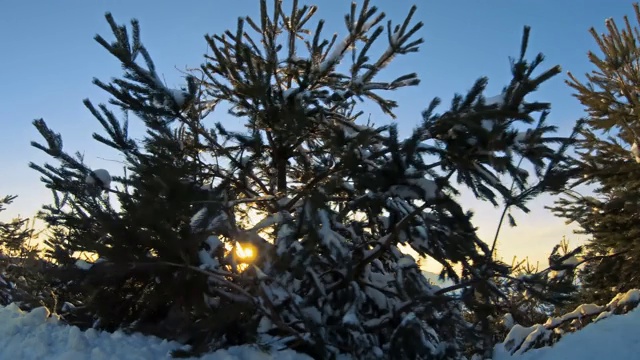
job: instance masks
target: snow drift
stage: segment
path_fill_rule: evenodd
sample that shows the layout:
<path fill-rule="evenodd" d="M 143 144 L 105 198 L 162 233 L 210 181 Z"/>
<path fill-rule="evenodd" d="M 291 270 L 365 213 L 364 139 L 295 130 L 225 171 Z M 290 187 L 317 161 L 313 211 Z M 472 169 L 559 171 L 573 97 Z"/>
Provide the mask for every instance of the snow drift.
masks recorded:
<path fill-rule="evenodd" d="M 182 345 L 154 337 L 137 334 L 128 335 L 118 331 L 111 333 L 93 330 L 81 331 L 76 327 L 63 324 L 58 315 L 52 314 L 44 307 L 37 308 L 29 312 L 22 311 L 14 304 L 0 308 L 0 358 L 28 360 L 45 359 L 75 360 L 92 359 L 98 360 L 113 359 L 167 359 L 171 357 L 171 351 L 181 349 Z M 523 331 L 528 328 L 517 329 L 517 324 L 504 342 L 495 348 L 493 360 L 563 360 L 578 359 L 583 360 L 608 358 L 621 359 L 635 359 L 640 352 L 640 334 L 636 331 L 640 325 L 640 309 L 636 308 L 625 315 L 615 315 L 610 309 L 637 302 L 640 291 L 634 290 L 624 294 L 620 294 L 607 305 L 601 307 L 600 315 L 587 326 L 573 333 L 567 333 L 554 345 L 530 350 L 513 355 L 505 347 L 505 343 L 519 333 L 523 341 L 538 328 L 557 323 L 558 319 L 569 318 L 583 310 L 589 315 L 595 308 L 582 305 L 577 310 L 559 318 L 553 318 L 545 324 L 532 327 L 533 331 Z M 269 353 L 252 346 L 244 345 L 208 354 L 200 358 L 204 360 L 266 360 L 270 359 L 291 360 L 310 360 L 310 357 L 290 350 L 276 351 Z"/>
<path fill-rule="evenodd" d="M 0 308 L 0 359 L 38 360 L 44 359 L 55 360 L 105 360 L 109 359 L 120 360 L 169 359 L 173 350 L 181 349 L 181 344 L 139 334 L 128 335 L 118 331 L 110 333 L 90 329 L 81 332 L 78 327 L 61 324 L 59 317 L 43 307 L 37 308 L 29 312 L 24 312 L 14 304 Z M 245 345 L 211 353 L 199 358 L 205 360 L 247 360 L 251 359 L 262 360 L 274 359 L 287 360 L 312 360 L 307 356 L 289 350 L 267 353 L 255 347 Z"/>
<path fill-rule="evenodd" d="M 544 324 L 538 324 L 528 327 L 514 324 L 503 342 L 497 345 L 494 352 L 494 360 L 519 359 L 517 360 L 552 359 L 602 359 L 608 357 L 619 359 L 627 359 L 636 358 L 640 350 L 640 336 L 637 331 L 640 321 L 640 312 L 637 306 L 640 301 L 640 290 L 634 289 L 624 293 L 618 294 L 605 306 L 586 304 L 578 306 L 575 310 L 561 316 L 549 318 Z"/>
<path fill-rule="evenodd" d="M 512 356 L 506 350 L 503 345 L 498 345 L 495 350 L 493 360 L 565 360 L 578 359 L 582 360 L 599 359 L 636 359 L 640 353 L 640 335 L 637 330 L 640 325 L 640 309 L 635 309 L 627 314 L 613 316 L 590 325 L 574 333 L 568 333 L 557 343 L 552 346 L 529 350 L 523 354 Z"/>

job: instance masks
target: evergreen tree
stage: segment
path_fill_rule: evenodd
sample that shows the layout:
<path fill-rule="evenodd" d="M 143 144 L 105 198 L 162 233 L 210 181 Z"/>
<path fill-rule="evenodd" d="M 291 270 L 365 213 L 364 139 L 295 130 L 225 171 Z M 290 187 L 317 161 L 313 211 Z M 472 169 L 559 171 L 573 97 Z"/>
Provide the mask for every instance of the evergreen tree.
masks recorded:
<path fill-rule="evenodd" d="M 640 85 L 640 50 L 637 45 L 639 37 L 637 28 L 631 26 L 629 19 L 625 17 L 622 31 L 611 18 L 606 21 L 607 34 L 598 34 L 594 28 L 590 30 L 599 48 L 600 53 L 589 52 L 588 56 L 595 70 L 586 75 L 586 82 L 582 82 L 571 74 L 568 83 L 575 91 L 575 95 L 586 108 L 588 117 L 577 146 L 578 156 L 573 168 L 575 175 L 574 187 L 586 184 L 593 188 L 594 196 L 584 196 L 575 191 L 567 192 L 567 196 L 558 201 L 553 209 L 558 215 L 580 225 L 580 233 L 591 236 L 587 246 L 587 257 L 595 260 L 585 265 L 580 280 L 591 295 L 589 300 L 606 301 L 617 293 L 640 286 L 640 247 L 638 217 L 640 210 L 640 184 L 637 179 L 640 172 L 640 153 L 638 149 L 640 142 L 640 123 L 637 115 L 640 111 L 638 92 Z M 634 7 L 637 20 L 640 21 L 640 13 L 637 3 Z"/>
<path fill-rule="evenodd" d="M 496 314 L 496 303 L 506 295 L 495 279 L 509 277 L 510 267 L 492 258 L 493 248 L 479 239 L 467 213 L 456 201 L 455 183 L 468 187 L 478 198 L 527 211 L 526 202 L 542 193 L 562 190 L 566 177 L 565 150 L 573 139 L 551 135 L 556 129 L 546 123 L 549 103 L 526 102 L 524 98 L 561 70 L 557 66 L 534 76 L 542 55 L 529 62 L 524 58 L 529 31 L 526 27 L 520 56 L 512 61 L 513 78 L 500 95 L 486 100 L 483 94 L 488 79 L 480 78 L 466 95 L 455 95 L 448 111 L 435 113 L 440 101 L 434 98 L 422 115 L 422 119 L 407 139 L 401 139 L 394 125 L 375 126 L 362 120 L 357 100 L 366 99 L 393 118 L 396 102 L 385 98 L 385 92 L 419 83 L 413 72 L 391 81 L 381 80 L 386 66 L 398 56 L 418 51 L 420 22 L 413 23 L 414 7 L 400 24 L 383 23 L 384 15 L 366 1 L 345 15 L 346 36 L 323 39 L 323 20 L 310 30 L 310 21 L 317 7 L 294 4 L 290 13 L 276 0 L 271 8 L 262 0 L 260 19 L 240 18 L 236 30 L 205 37 L 212 51 L 198 72 L 186 77 L 186 86 L 178 91 L 164 85 L 146 48 L 141 43 L 138 22 L 132 21 L 130 30 L 106 14 L 116 40 L 110 43 L 100 36 L 95 39 L 123 64 L 125 75 L 108 83 L 93 81 L 112 96 L 110 104 L 144 122 L 147 132 L 141 141 L 128 135 L 128 116 L 121 120 L 106 106 L 84 102 L 108 135 L 93 134 L 96 140 L 122 153 L 127 171 L 116 177 L 103 170 L 91 170 L 80 155 L 71 156 L 63 149 L 61 137 L 40 120 L 34 122 L 47 144 L 32 143 L 59 161 L 60 166 L 31 164 L 54 194 L 54 203 L 45 207 L 41 216 L 51 225 L 50 254 L 60 266 L 59 277 L 83 303 L 84 316 L 106 329 L 122 328 L 143 331 L 192 344 L 192 353 L 247 342 L 289 347 L 325 359 L 344 352 L 359 358 L 459 358 L 465 350 L 491 352 L 492 340 L 476 333 L 489 327 L 487 316 Z M 444 265 L 443 275 L 457 284 L 449 289 L 437 289 L 424 278 L 414 258 L 398 250 L 402 243 Z M 220 123 L 210 124 L 220 104 L 247 126 L 244 132 L 229 131 Z M 376 56 L 372 45 L 384 39 L 389 46 Z M 77 253 L 94 253 L 94 262 L 78 261 Z M 525 287 L 534 287 L 535 280 L 515 279 Z M 256 254 L 249 264 L 242 251 Z"/>
<path fill-rule="evenodd" d="M 23 309 L 29 310 L 39 306 L 54 306 L 56 300 L 52 293 L 49 283 L 44 274 L 51 265 L 40 257 L 40 249 L 37 243 L 40 232 L 35 229 L 34 222 L 18 216 L 7 222 L 0 222 L 0 305 L 6 305 L 14 303 Z M 7 206 L 12 204 L 17 196 L 6 196 L 0 199 L 0 212 L 5 211 Z"/>
<path fill-rule="evenodd" d="M 503 313 L 509 317 L 513 322 L 526 327 L 543 322 L 555 313 L 562 311 L 569 301 L 574 302 L 577 296 L 576 276 L 577 254 L 583 251 L 581 247 L 570 249 L 567 241 L 564 239 L 554 247 L 549 257 L 549 266 L 541 270 L 539 262 L 534 266 L 526 259 L 518 261 L 514 258 L 511 268 L 514 277 L 529 279 L 539 277 L 539 284 L 532 289 L 523 287 L 517 282 L 504 282 L 508 287 L 504 292 L 509 296 L 502 305 L 504 309 Z M 556 301 L 562 297 L 565 302 Z"/>
<path fill-rule="evenodd" d="M 0 222 L 0 255 L 15 256 L 26 255 L 31 252 L 34 251 L 33 246 L 30 242 L 37 235 L 33 227 L 29 223 L 29 219 L 25 218 L 17 217 L 8 222 Z M 6 211 L 6 206 L 11 204 L 15 200 L 16 196 L 5 196 L 4 198 L 0 198 L 0 212 Z"/>

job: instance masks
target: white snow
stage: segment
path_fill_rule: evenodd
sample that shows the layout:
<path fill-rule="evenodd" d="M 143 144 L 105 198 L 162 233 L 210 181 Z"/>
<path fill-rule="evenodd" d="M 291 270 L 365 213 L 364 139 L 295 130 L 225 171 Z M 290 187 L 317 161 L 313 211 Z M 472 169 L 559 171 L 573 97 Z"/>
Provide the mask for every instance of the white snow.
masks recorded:
<path fill-rule="evenodd" d="M 397 266 L 401 268 L 407 268 L 417 266 L 415 260 L 410 256 L 405 256 L 398 260 Z"/>
<path fill-rule="evenodd" d="M 330 67 L 334 65 L 340 61 L 346 52 L 350 42 L 352 40 L 352 36 L 348 35 L 339 43 L 335 46 L 330 54 L 325 58 L 323 62 L 320 63 L 317 70 L 319 73 L 323 73 L 327 71 Z"/>
<path fill-rule="evenodd" d="M 265 228 L 270 227 L 274 225 L 279 224 L 283 221 L 283 214 L 279 212 L 280 213 L 270 214 L 268 215 L 256 224 L 250 231 L 252 231 L 256 232 Z"/>
<path fill-rule="evenodd" d="M 566 271 L 564 270 L 557 271 L 553 270 L 549 272 L 549 279 L 561 279 L 566 275 Z"/>
<path fill-rule="evenodd" d="M 537 338 L 539 333 L 543 333 L 547 330 L 543 325 L 537 324 L 530 327 L 524 327 L 516 323 L 511 329 L 504 341 L 499 347 L 508 354 L 510 350 L 522 344 L 521 348 L 517 351 L 516 351 L 514 355 L 520 355 L 524 349 L 528 348 L 527 344 L 531 343 Z"/>
<path fill-rule="evenodd" d="M 506 95 L 507 94 L 503 93 L 498 95 L 486 98 L 485 99 L 485 105 L 488 106 L 497 106 L 498 108 L 503 107 L 506 101 Z M 523 106 L 527 104 L 523 101 L 518 107 L 519 112 L 520 111 L 525 111 L 525 107 Z"/>
<path fill-rule="evenodd" d="M 172 97 L 174 101 L 179 108 L 183 107 L 186 101 L 186 94 L 184 91 L 176 89 L 169 89 L 168 87 L 167 91 Z"/>
<path fill-rule="evenodd" d="M 510 330 L 511 329 L 515 326 L 515 321 L 511 313 L 507 313 L 503 316 L 502 323 L 502 324 L 505 328 Z"/>
<path fill-rule="evenodd" d="M 634 289 L 625 293 L 621 293 L 616 295 L 609 303 L 606 307 L 613 307 L 625 305 L 631 303 L 636 303 L 640 301 L 640 290 Z"/>
<path fill-rule="evenodd" d="M 209 251 L 212 252 L 219 248 L 221 245 L 222 247 L 222 243 L 218 237 L 214 235 L 210 235 L 205 241 L 205 243 L 207 243 L 210 248 Z"/>
<path fill-rule="evenodd" d="M 299 88 L 295 87 L 293 88 L 291 88 L 284 90 L 282 95 L 284 99 L 288 99 L 293 93 L 299 90 Z"/>
<path fill-rule="evenodd" d="M 637 359 L 640 352 L 640 340 L 637 329 L 640 325 L 640 309 L 636 309 L 625 315 L 605 315 L 601 320 L 573 333 L 567 333 L 553 346 L 530 350 L 522 354 L 511 356 L 501 343 L 497 346 L 493 355 L 493 360 L 565 360 L 578 359 L 582 360 L 611 359 Z"/>
<path fill-rule="evenodd" d="M 88 270 L 94 265 L 82 259 L 78 259 L 75 264 L 77 268 L 79 268 L 83 270 Z"/>
<path fill-rule="evenodd" d="M 550 318 L 546 323 L 525 327 L 516 324 L 510 331 L 504 341 L 495 347 L 493 360 L 504 360 L 511 359 L 522 360 L 545 359 L 600 359 L 604 358 L 623 359 L 637 358 L 640 348 L 640 342 L 637 333 L 637 329 L 640 324 L 640 309 L 636 308 L 624 315 L 614 315 L 616 310 L 624 311 L 626 305 L 635 306 L 640 300 L 640 290 L 635 289 L 617 295 L 605 306 L 590 304 L 579 305 L 574 311 L 558 317 Z M 562 335 L 560 339 L 550 343 L 554 344 L 535 349 L 534 347 L 544 344 L 553 334 Z M 565 332 L 566 329 L 558 328 L 563 324 L 569 324 L 574 331 Z M 578 324 L 578 330 L 574 329 Z"/>
<path fill-rule="evenodd" d="M 394 185 L 389 188 L 388 193 L 393 196 L 397 196 L 404 199 L 420 199 L 420 197 L 418 193 L 409 187 L 405 185 Z"/>
<path fill-rule="evenodd" d="M 85 183 L 88 185 L 96 185 L 96 179 L 100 181 L 100 186 L 104 189 L 110 189 L 110 184 L 112 179 L 109 172 L 104 169 L 98 169 L 93 171 L 85 177 Z"/>
<path fill-rule="evenodd" d="M 353 34 L 348 34 L 350 35 L 345 36 L 341 42 L 334 45 L 332 52 L 319 64 L 317 69 L 319 73 L 323 73 L 331 67 L 341 61 L 345 53 L 353 40 Z M 373 26 L 375 21 L 371 21 L 364 24 L 363 25 L 361 32 L 364 33 L 368 32 L 371 27 Z"/>
<path fill-rule="evenodd" d="M 485 99 L 485 105 L 488 106 L 493 106 L 495 105 L 499 107 L 504 105 L 505 99 L 505 94 L 500 94 L 495 96 L 489 97 Z"/>
<path fill-rule="evenodd" d="M 0 359 L 38 360 L 42 359 L 55 360 L 105 360 L 109 359 L 118 360 L 170 359 L 170 352 L 184 347 L 177 343 L 139 334 L 127 335 L 119 331 L 112 333 L 103 332 L 92 329 L 81 331 L 78 327 L 65 325 L 60 322 L 60 318 L 43 307 L 37 308 L 29 312 L 23 312 L 14 304 L 0 308 Z M 308 356 L 288 350 L 266 353 L 255 347 L 244 345 L 217 351 L 203 356 L 201 360 L 266 360 L 270 359 L 291 360 L 311 360 Z"/>
<path fill-rule="evenodd" d="M 204 269 L 208 268 L 212 269 L 216 269 L 219 265 L 219 263 L 216 259 L 212 258 L 209 252 L 204 249 L 201 249 L 198 253 L 198 255 L 201 265 L 200 267 Z"/>
<path fill-rule="evenodd" d="M 492 120 L 486 120 L 486 119 L 481 121 L 481 125 L 484 129 L 488 131 L 492 131 L 495 125 L 494 121 Z"/>
<path fill-rule="evenodd" d="M 62 324 L 58 315 L 52 314 L 44 307 L 37 308 L 29 312 L 23 312 L 14 303 L 5 307 L 0 307 L 0 358 L 28 360 L 34 359 L 72 360 L 95 359 L 101 360 L 108 359 L 169 359 L 171 351 L 185 347 L 180 344 L 138 334 L 127 335 L 119 331 L 108 333 L 91 329 L 83 331 L 76 327 Z M 505 347 L 509 340 L 515 342 L 530 341 L 536 338 L 535 333 L 544 331 L 545 325 L 537 325 L 527 328 L 515 324 L 505 342 L 496 346 L 491 360 L 553 360 L 578 359 L 582 360 L 597 359 L 635 359 L 640 352 L 640 343 L 637 330 L 640 325 L 640 309 L 636 309 L 624 315 L 614 315 L 608 311 L 600 314 L 597 321 L 573 333 L 567 333 L 554 345 L 511 355 Z M 308 356 L 288 350 L 268 353 L 247 344 L 217 351 L 203 356 L 201 360 L 244 360 L 255 359 L 310 360 Z M 617 296 L 609 303 L 620 305 L 640 299 L 640 291 L 636 290 Z M 347 312 L 342 320 L 349 324 L 357 324 L 357 317 L 352 312 Z M 321 314 L 315 309 L 305 310 L 306 315 L 315 321 Z M 580 307 L 582 313 L 593 313 L 597 306 L 589 305 Z M 415 318 L 414 314 L 408 313 L 403 320 L 405 324 Z M 509 325 L 511 318 L 507 316 L 504 320 L 505 325 Z M 268 328 L 269 324 L 264 323 L 264 327 Z"/>
<path fill-rule="evenodd" d="M 190 227 L 195 230 L 200 228 L 201 223 L 206 216 L 207 214 L 207 207 L 203 207 L 191 218 Z"/>
<path fill-rule="evenodd" d="M 630 150 L 635 159 L 636 163 L 640 163 L 640 149 L 636 141 L 634 141 Z"/>
<path fill-rule="evenodd" d="M 256 278 L 259 280 L 267 279 L 268 277 L 257 265 L 253 265 L 254 270 L 255 268 L 256 274 Z"/>
<path fill-rule="evenodd" d="M 351 311 L 349 311 L 343 316 L 342 320 L 342 324 L 346 325 L 347 326 L 356 326 L 360 325 L 360 323 L 355 312 Z"/>
<path fill-rule="evenodd" d="M 584 304 L 579 306 L 573 311 L 558 317 L 553 318 L 549 318 L 544 325 L 549 328 L 554 327 L 562 323 L 572 319 L 577 319 L 581 318 L 585 316 L 589 316 L 597 314 L 603 311 L 604 307 L 593 304 Z"/>
<path fill-rule="evenodd" d="M 347 251 L 343 246 L 346 242 L 342 236 L 338 233 L 332 230 L 331 223 L 328 212 L 324 210 L 318 210 L 318 217 L 322 225 L 318 232 L 322 242 L 326 245 L 325 246 L 333 251 L 333 256 L 343 257 L 347 257 Z"/>
<path fill-rule="evenodd" d="M 575 256 L 571 256 L 563 261 L 562 263 L 565 265 L 569 265 L 574 266 L 578 265 L 580 262 L 580 260 Z"/>
<path fill-rule="evenodd" d="M 613 313 L 609 311 L 605 311 L 601 313 L 594 319 L 594 322 L 596 322 L 606 318 L 610 317 Z"/>
<path fill-rule="evenodd" d="M 438 187 L 437 183 L 432 180 L 424 178 L 419 178 L 415 179 L 407 179 L 407 183 L 420 187 L 424 192 L 424 200 L 431 200 L 437 197 Z"/>

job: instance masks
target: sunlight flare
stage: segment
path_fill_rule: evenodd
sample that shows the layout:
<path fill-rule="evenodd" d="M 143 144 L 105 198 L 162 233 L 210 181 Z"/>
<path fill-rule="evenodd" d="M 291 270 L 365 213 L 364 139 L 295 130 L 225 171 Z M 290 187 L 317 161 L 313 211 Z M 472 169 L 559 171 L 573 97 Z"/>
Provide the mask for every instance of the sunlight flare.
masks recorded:
<path fill-rule="evenodd" d="M 245 263 L 249 263 L 253 261 L 256 257 L 257 253 L 257 249 L 253 245 L 246 243 L 245 244 L 237 243 L 235 253 L 240 262 Z"/>

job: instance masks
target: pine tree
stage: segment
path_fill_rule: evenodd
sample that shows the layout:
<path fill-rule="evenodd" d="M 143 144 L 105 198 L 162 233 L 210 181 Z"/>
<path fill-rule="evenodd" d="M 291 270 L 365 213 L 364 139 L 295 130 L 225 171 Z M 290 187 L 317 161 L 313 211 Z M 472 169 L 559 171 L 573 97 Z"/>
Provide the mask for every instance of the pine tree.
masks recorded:
<path fill-rule="evenodd" d="M 34 221 L 18 216 L 7 222 L 0 222 L 0 305 L 6 305 L 13 303 L 26 310 L 41 306 L 53 306 L 56 300 L 52 293 L 48 279 L 44 276 L 51 265 L 40 257 L 40 248 L 37 241 L 41 233 L 36 230 Z M 12 204 L 17 196 L 6 196 L 0 199 L 0 212 L 5 211 L 7 206 Z"/>
<path fill-rule="evenodd" d="M 511 287 L 503 291 L 510 296 L 504 304 L 504 314 L 508 313 L 513 322 L 526 327 L 541 323 L 558 311 L 562 311 L 569 302 L 573 302 L 577 299 L 576 268 L 579 262 L 576 255 L 583 251 L 581 247 L 571 249 L 567 240 L 563 238 L 561 242 L 553 248 L 549 257 L 549 266 L 541 270 L 539 262 L 533 267 L 528 258 L 518 261 L 514 258 L 511 268 L 513 275 L 519 278 L 530 278 L 543 277 L 539 281 L 539 285 L 529 288 L 525 288 L 518 283 L 504 282 Z M 565 301 L 557 301 L 561 299 Z"/>
<path fill-rule="evenodd" d="M 589 60 L 596 69 L 586 76 L 586 82 L 582 82 L 571 74 L 568 83 L 575 91 L 575 95 L 586 109 L 588 116 L 577 145 L 578 157 L 574 166 L 575 176 L 574 187 L 587 184 L 593 188 L 593 196 L 585 196 L 575 191 L 568 192 L 566 196 L 557 202 L 553 209 L 559 215 L 579 224 L 581 233 L 591 236 L 587 246 L 587 257 L 595 260 L 586 264 L 580 280 L 591 295 L 589 301 L 606 301 L 616 293 L 640 286 L 640 228 L 637 223 L 640 206 L 640 186 L 636 175 L 640 173 L 638 145 L 640 141 L 640 125 L 637 114 L 640 110 L 637 90 L 640 85 L 640 49 L 636 46 L 639 37 L 637 28 L 631 26 L 629 19 L 624 17 L 624 27 L 621 31 L 612 19 L 606 21 L 607 34 L 598 34 L 594 28 L 590 30 L 599 48 L 600 53 L 589 52 Z M 640 21 L 640 13 L 637 3 L 634 7 L 637 20 Z"/>
<path fill-rule="evenodd" d="M 527 201 L 542 193 L 562 190 L 566 175 L 566 150 L 573 138 L 550 136 L 556 129 L 546 123 L 549 103 L 526 102 L 524 98 L 561 70 L 557 66 L 533 76 L 543 57 L 525 60 L 529 28 L 525 28 L 520 56 L 512 61 L 513 79 L 499 96 L 488 99 L 483 95 L 488 79 L 480 78 L 465 96 L 456 95 L 445 113 L 435 113 L 440 101 L 434 98 L 410 136 L 401 140 L 395 125 L 376 126 L 363 120 L 358 100 L 366 100 L 393 118 L 396 102 L 385 98 L 385 92 L 420 83 L 413 72 L 391 81 L 381 80 L 386 66 L 397 56 L 417 52 L 422 40 L 415 37 L 423 23 L 413 21 L 415 6 L 400 24 L 383 23 L 384 15 L 366 1 L 345 15 L 346 36 L 323 39 L 323 20 L 310 29 L 316 6 L 299 6 L 296 0 L 288 13 L 278 0 L 270 7 L 262 0 L 260 19 L 240 18 L 236 30 L 205 37 L 212 51 L 199 71 L 187 76 L 181 90 L 165 87 L 146 48 L 141 44 L 139 24 L 133 20 L 130 30 L 106 16 L 116 39 L 111 44 L 99 35 L 95 39 L 122 63 L 126 75 L 111 82 L 93 81 L 112 96 L 111 105 L 144 122 L 147 135 L 136 141 L 128 133 L 128 116 L 120 120 L 108 106 L 84 102 L 108 135 L 93 134 L 96 140 L 122 153 L 127 171 L 116 177 L 103 170 L 91 170 L 80 155 L 71 156 L 63 149 L 61 137 L 40 120 L 34 122 L 47 144 L 32 143 L 59 161 L 59 166 L 31 164 L 54 194 L 54 203 L 45 207 L 42 214 L 53 231 L 50 254 L 60 266 L 60 277 L 82 301 L 87 321 L 96 319 L 101 328 L 140 330 L 189 343 L 195 353 L 243 342 L 288 347 L 325 359 L 345 352 L 357 358 L 459 358 L 464 351 L 491 350 L 491 340 L 477 332 L 490 326 L 486 317 L 497 312 L 496 302 L 505 296 L 495 279 L 509 277 L 510 267 L 492 258 L 493 249 L 476 236 L 471 217 L 456 200 L 456 183 L 468 187 L 478 198 L 527 211 Z M 402 243 L 444 265 L 443 275 L 457 284 L 449 289 L 437 289 L 424 278 L 414 258 L 398 250 Z M 222 105 L 247 126 L 245 131 L 228 131 L 222 123 L 210 124 Z M 388 47 L 378 55 L 372 54 L 373 44 L 386 40 Z M 94 253 L 94 262 L 78 261 L 77 253 Z M 255 253 L 250 262 L 241 255 L 243 251 Z M 525 287 L 532 287 L 535 281 L 517 280 Z"/>
<path fill-rule="evenodd" d="M 17 217 L 8 222 L 0 222 L 0 255 L 14 256 L 27 255 L 25 252 L 32 252 L 33 244 L 28 243 L 37 235 L 33 227 L 29 223 L 29 219 L 20 217 Z M 7 206 L 13 203 L 17 196 L 5 196 L 4 198 L 0 198 L 0 212 L 5 211 Z"/>

